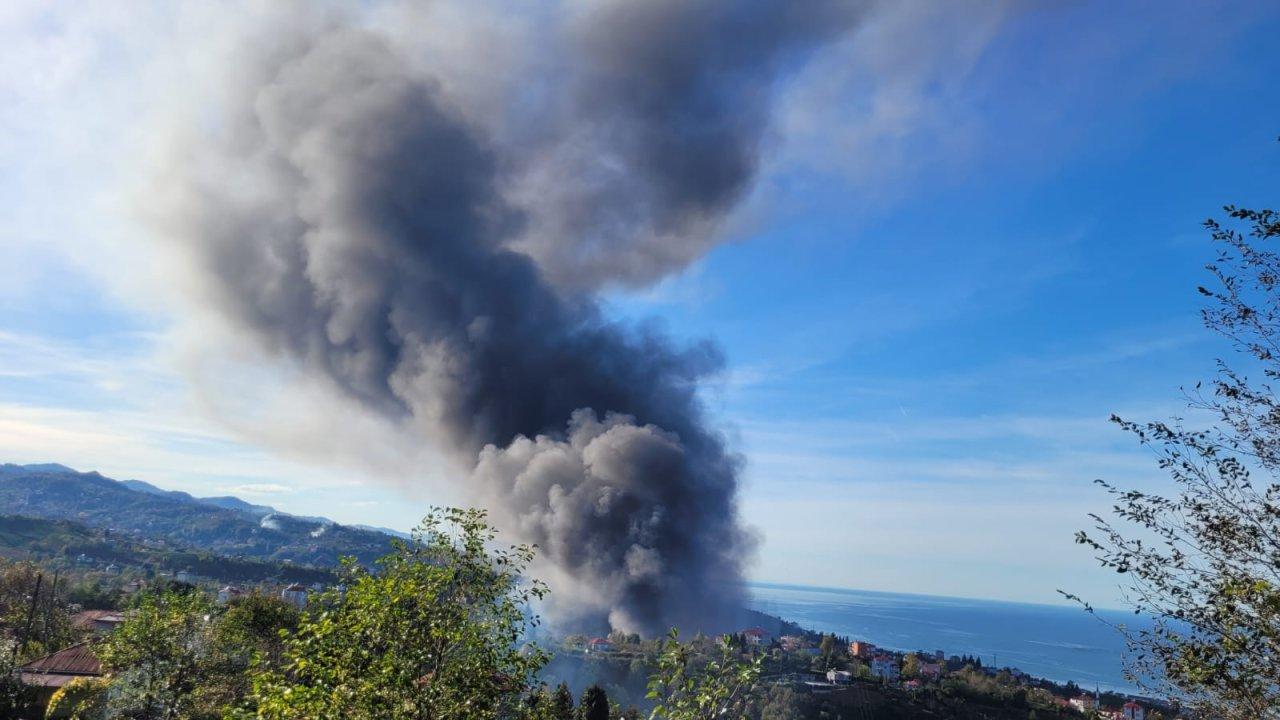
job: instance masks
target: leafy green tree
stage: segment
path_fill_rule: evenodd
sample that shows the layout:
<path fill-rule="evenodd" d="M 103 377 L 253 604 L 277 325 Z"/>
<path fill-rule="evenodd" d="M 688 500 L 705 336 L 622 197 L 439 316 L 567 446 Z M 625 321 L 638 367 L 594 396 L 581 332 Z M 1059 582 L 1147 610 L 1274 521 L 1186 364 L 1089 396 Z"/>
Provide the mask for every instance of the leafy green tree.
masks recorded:
<path fill-rule="evenodd" d="M 580 701 L 578 711 L 579 720 L 609 720 L 610 708 L 606 692 L 599 685 L 592 685 L 585 690 Z"/>
<path fill-rule="evenodd" d="M 770 687 L 760 707 L 760 720 L 801 720 L 802 716 L 799 707 L 800 698 L 791 687 L 784 685 L 775 685 Z"/>
<path fill-rule="evenodd" d="M 837 652 L 838 644 L 833 634 L 827 634 L 822 636 L 819 647 L 819 653 L 822 660 L 822 664 L 823 668 L 828 668 L 832 666 Z"/>
<path fill-rule="evenodd" d="M 918 656 L 914 653 L 910 653 L 905 656 L 902 667 L 901 674 L 904 678 L 911 679 L 920 677 L 920 662 Z"/>
<path fill-rule="evenodd" d="M 535 672 L 547 662 L 545 652 L 525 643 L 527 631 L 538 621 L 527 613 L 529 600 L 545 595 L 545 586 L 522 576 L 535 551 L 526 545 L 489 550 L 496 536 L 481 510 L 436 509 L 426 517 L 409 542 L 402 543 L 371 572 L 348 563 L 345 591 L 331 590 L 321 595 L 303 614 L 297 630 L 285 636 L 282 669 L 265 671 L 255 681 L 252 699 L 260 718 L 280 720 L 342 718 L 346 720 L 476 720 L 509 717 L 519 712 Z"/>
<path fill-rule="evenodd" d="M 251 679 L 253 674 L 280 667 L 284 654 L 282 633 L 296 629 L 301 614 L 297 608 L 275 596 L 259 593 L 253 593 L 232 601 L 220 614 L 214 616 L 209 632 L 208 652 L 204 660 L 202 671 L 203 680 L 197 692 L 200 705 L 218 708 L 233 708 L 243 706 L 251 692 Z"/>
<path fill-rule="evenodd" d="M 75 635 L 70 625 L 70 617 L 66 600 L 66 579 L 61 580 L 60 586 L 54 585 L 54 576 L 31 562 L 13 562 L 0 557 L 0 626 L 14 629 L 20 642 L 18 657 L 24 661 L 55 651 L 72 643 Z"/>
<path fill-rule="evenodd" d="M 217 709 L 203 707 L 195 701 L 195 693 L 205 679 L 200 667 L 209 649 L 209 618 L 214 608 L 209 598 L 201 592 L 166 592 L 162 594 L 145 593 L 123 623 L 94 649 L 104 667 L 113 677 L 109 703 L 111 716 L 141 720 L 202 717 L 214 715 Z"/>
<path fill-rule="evenodd" d="M 17 641 L 0 633 L 0 717 L 23 717 L 30 709 L 30 699 L 19 681 L 15 659 L 17 648 Z"/>
<path fill-rule="evenodd" d="M 107 720 L 107 695 L 110 682 L 103 678 L 84 677 L 75 679 L 58 689 L 50 699 L 45 714 L 46 718 L 60 718 L 74 720 Z"/>
<path fill-rule="evenodd" d="M 677 633 L 673 628 L 657 659 L 657 666 L 649 681 L 647 698 L 656 701 L 650 720 L 661 718 L 668 720 L 741 720 L 748 717 L 752 696 L 760 677 L 763 655 L 745 661 L 727 641 L 719 644 L 719 654 L 698 667 L 698 654 L 692 647 L 698 643 L 680 644 Z"/>
<path fill-rule="evenodd" d="M 574 716 L 574 703 L 571 691 L 566 682 L 561 682 L 552 695 L 550 709 L 550 717 L 553 720 L 573 720 Z"/>
<path fill-rule="evenodd" d="M 1202 313 L 1206 326 L 1229 339 L 1243 358 L 1242 367 L 1263 377 L 1260 382 L 1221 360 L 1216 379 L 1189 394 L 1193 410 L 1207 419 L 1208 429 L 1190 431 L 1179 420 L 1141 424 L 1112 418 L 1155 452 L 1161 468 L 1170 474 L 1178 491 L 1169 496 L 1122 489 L 1099 480 L 1116 501 L 1110 519 L 1094 515 L 1095 529 L 1077 534 L 1077 541 L 1093 549 L 1102 565 L 1128 577 L 1128 599 L 1135 611 L 1155 619 L 1153 628 L 1123 629 L 1133 651 L 1132 678 L 1157 692 L 1172 694 L 1211 718 L 1263 720 L 1280 718 L 1280 408 L 1272 383 L 1280 379 L 1280 256 L 1274 247 L 1280 236 L 1280 215 L 1272 211 L 1228 207 L 1226 221 L 1205 222 L 1220 252 L 1208 269 L 1217 281 L 1212 289 L 1199 288 L 1209 303 Z"/>

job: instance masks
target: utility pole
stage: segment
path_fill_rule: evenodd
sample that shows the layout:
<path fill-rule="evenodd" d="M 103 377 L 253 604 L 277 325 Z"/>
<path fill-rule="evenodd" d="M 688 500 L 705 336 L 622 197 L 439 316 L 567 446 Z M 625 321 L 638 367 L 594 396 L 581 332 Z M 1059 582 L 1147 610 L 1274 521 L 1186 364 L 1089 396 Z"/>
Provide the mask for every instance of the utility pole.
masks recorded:
<path fill-rule="evenodd" d="M 32 598 L 25 629 L 20 643 L 15 646 L 13 654 L 13 663 L 15 664 L 19 654 L 25 647 L 29 640 L 43 577 L 43 573 L 38 573 Z"/>
<path fill-rule="evenodd" d="M 44 620 L 44 624 L 45 632 L 48 633 L 53 624 L 53 615 L 56 610 L 56 596 L 58 585 L 60 569 L 55 567 L 55 571 L 51 585 L 50 592 L 50 598 L 47 604 Z"/>

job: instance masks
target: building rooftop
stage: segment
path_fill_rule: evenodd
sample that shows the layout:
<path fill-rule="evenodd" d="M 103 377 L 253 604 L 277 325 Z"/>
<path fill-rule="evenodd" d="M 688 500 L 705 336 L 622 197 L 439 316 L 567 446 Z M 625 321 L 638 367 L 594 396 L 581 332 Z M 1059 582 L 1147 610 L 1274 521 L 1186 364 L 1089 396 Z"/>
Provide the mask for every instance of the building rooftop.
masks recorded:
<path fill-rule="evenodd" d="M 102 674 L 101 664 L 88 642 L 82 642 L 24 664 L 19 669 L 21 680 L 24 684 L 47 687 L 60 687 L 78 677 L 96 677 Z"/>

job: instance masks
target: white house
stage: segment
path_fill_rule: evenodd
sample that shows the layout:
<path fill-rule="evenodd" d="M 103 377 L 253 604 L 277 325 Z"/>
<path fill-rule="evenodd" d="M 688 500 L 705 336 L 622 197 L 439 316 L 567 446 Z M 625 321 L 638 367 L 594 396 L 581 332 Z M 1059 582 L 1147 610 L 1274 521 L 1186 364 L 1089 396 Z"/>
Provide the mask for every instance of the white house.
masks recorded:
<path fill-rule="evenodd" d="M 1080 712 L 1085 712 L 1096 709 L 1097 705 L 1096 699 L 1092 695 L 1083 694 L 1069 700 L 1071 706 Z"/>
<path fill-rule="evenodd" d="M 288 586 L 281 593 L 281 599 L 299 608 L 305 607 L 307 600 L 307 591 L 304 586 L 296 583 Z"/>
<path fill-rule="evenodd" d="M 1133 701 L 1129 701 L 1124 704 L 1122 708 L 1123 717 L 1127 720 L 1144 720 L 1145 716 L 1145 708 L 1141 705 Z"/>
<path fill-rule="evenodd" d="M 847 671 L 831 669 L 827 671 L 826 676 L 829 683 L 842 685 L 851 683 L 853 677 L 851 672 Z"/>
<path fill-rule="evenodd" d="M 243 595 L 243 590 L 235 586 L 228 585 L 222 588 L 217 595 L 217 602 L 220 604 L 225 604 Z"/>
<path fill-rule="evenodd" d="M 762 628 L 756 627 L 744 630 L 742 634 L 747 644 L 755 646 L 767 645 L 772 639 L 771 635 Z"/>
<path fill-rule="evenodd" d="M 871 662 L 871 671 L 874 676 L 881 679 L 892 682 L 899 679 L 899 668 L 897 658 L 887 655 L 876 655 Z"/>

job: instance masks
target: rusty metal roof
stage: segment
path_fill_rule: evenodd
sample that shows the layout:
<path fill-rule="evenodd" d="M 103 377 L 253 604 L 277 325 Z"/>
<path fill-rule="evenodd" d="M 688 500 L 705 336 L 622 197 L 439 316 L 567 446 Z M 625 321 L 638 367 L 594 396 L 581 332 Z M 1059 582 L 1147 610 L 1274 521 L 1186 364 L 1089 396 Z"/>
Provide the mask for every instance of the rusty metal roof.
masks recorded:
<path fill-rule="evenodd" d="M 49 686 L 53 684 L 47 680 L 56 680 L 58 675 L 64 677 L 63 683 L 74 677 L 87 676 L 100 676 L 102 672 L 101 664 L 88 642 L 82 642 L 24 664 L 19 668 L 24 683 Z"/>
<path fill-rule="evenodd" d="M 114 610 L 86 610 L 74 614 L 71 619 L 71 626 L 82 629 L 93 628 L 102 624 L 113 625 L 123 623 L 126 619 L 124 613 Z"/>

